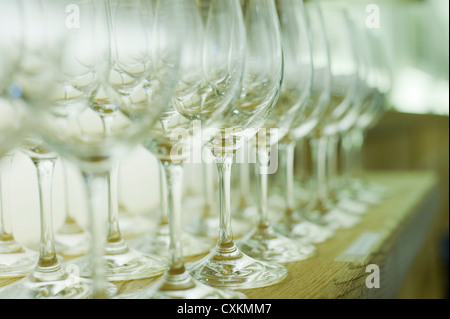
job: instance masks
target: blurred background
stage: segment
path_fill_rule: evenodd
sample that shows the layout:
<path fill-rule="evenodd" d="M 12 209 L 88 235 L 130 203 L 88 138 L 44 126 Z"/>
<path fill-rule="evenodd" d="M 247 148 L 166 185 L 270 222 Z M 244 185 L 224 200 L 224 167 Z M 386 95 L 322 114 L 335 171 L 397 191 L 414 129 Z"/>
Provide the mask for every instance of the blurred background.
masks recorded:
<path fill-rule="evenodd" d="M 393 82 L 391 97 L 391 109 L 372 130 L 368 132 L 364 153 L 364 164 L 367 169 L 434 170 L 439 177 L 440 196 L 441 200 L 439 213 L 429 233 L 425 244 L 418 256 L 399 294 L 399 298 L 448 298 L 448 253 L 449 203 L 448 199 L 449 187 L 449 1 L 441 0 L 403 0 L 377 1 L 370 1 L 380 7 L 380 29 L 385 37 L 392 68 Z"/>

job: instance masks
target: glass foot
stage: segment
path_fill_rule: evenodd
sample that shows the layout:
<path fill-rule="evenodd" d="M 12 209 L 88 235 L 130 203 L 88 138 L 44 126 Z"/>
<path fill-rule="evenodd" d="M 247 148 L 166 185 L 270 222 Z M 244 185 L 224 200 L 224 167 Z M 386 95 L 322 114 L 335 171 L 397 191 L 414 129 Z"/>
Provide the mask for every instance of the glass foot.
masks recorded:
<path fill-rule="evenodd" d="M 274 231 L 272 227 L 269 226 L 265 227 L 258 227 L 238 241 L 237 245 L 243 253 L 253 258 L 260 260 L 283 263 L 304 260 L 310 258 L 315 254 L 316 250 L 315 246 L 305 241 L 290 239 Z"/>
<path fill-rule="evenodd" d="M 149 233 L 133 240 L 129 242 L 130 247 L 147 254 L 153 254 L 167 257 L 169 252 L 169 245 L 170 239 L 169 232 L 169 228 L 167 224 L 161 225 L 155 233 Z M 181 237 L 183 256 L 188 257 L 208 253 L 214 246 L 214 242 L 208 238 L 202 238 L 194 236 L 186 232 L 182 232 Z"/>
<path fill-rule="evenodd" d="M 222 288 L 235 289 L 247 289 L 264 287 L 281 282 L 287 275 L 287 269 L 283 266 L 279 264 L 261 261 L 254 259 L 241 252 L 232 242 L 228 245 L 217 246 L 214 250 L 204 258 L 194 263 L 186 265 L 189 271 L 194 278 L 208 285 Z"/>
<path fill-rule="evenodd" d="M 305 217 L 311 221 L 311 222 L 323 225 L 332 230 L 344 229 L 348 229 L 353 227 L 357 225 L 361 221 L 361 217 L 358 215 L 349 213 L 337 208 L 333 208 L 333 209 L 326 213 L 327 214 L 323 214 L 316 212 L 311 212 Z"/>
<path fill-rule="evenodd" d="M 0 290 L 0 299 L 42 299 L 46 298 L 51 299 L 84 299 L 91 298 L 92 288 L 91 281 L 86 279 L 65 273 L 62 273 L 49 280 L 43 280 L 38 278 L 34 275 L 30 275 Z"/>
<path fill-rule="evenodd" d="M 131 293 L 119 295 L 118 298 L 123 299 L 203 299 L 247 299 L 246 295 L 237 291 L 215 288 L 200 282 L 184 271 L 183 273 L 175 275 L 170 275 L 167 273 L 149 288 L 136 291 Z"/>
<path fill-rule="evenodd" d="M 149 278 L 163 274 L 167 267 L 167 259 L 159 256 L 144 254 L 131 248 L 126 246 L 120 253 L 112 254 L 107 254 L 104 256 L 106 267 L 106 276 L 109 281 L 119 281 Z M 88 278 L 92 277 L 92 274 L 90 266 L 90 260 L 87 256 L 72 260 L 68 263 L 79 267 L 81 276 Z"/>
<path fill-rule="evenodd" d="M 273 226 L 275 230 L 286 237 L 296 239 L 314 244 L 322 243 L 334 236 L 334 230 L 307 220 L 298 219 L 290 217 L 281 219 Z"/>
<path fill-rule="evenodd" d="M 32 273 L 36 265 L 39 256 L 38 252 L 24 247 L 19 244 L 14 240 L 9 241 L 0 241 L 0 278 L 9 278 L 24 277 Z"/>

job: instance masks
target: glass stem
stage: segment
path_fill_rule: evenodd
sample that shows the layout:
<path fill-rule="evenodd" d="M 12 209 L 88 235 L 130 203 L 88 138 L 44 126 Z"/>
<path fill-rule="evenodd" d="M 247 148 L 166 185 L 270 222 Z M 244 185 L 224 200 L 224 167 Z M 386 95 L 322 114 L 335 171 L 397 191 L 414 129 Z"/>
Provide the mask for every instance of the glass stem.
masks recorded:
<path fill-rule="evenodd" d="M 327 180 L 326 176 L 327 164 L 326 160 L 327 156 L 327 148 L 328 138 L 325 136 L 316 138 L 312 138 L 310 141 L 312 156 L 312 164 L 313 176 L 316 189 L 316 193 L 319 200 L 324 201 L 327 199 L 327 191 L 328 193 L 327 184 Z"/>
<path fill-rule="evenodd" d="M 337 199 L 336 195 L 337 190 L 336 188 L 339 184 L 337 179 L 338 177 L 338 146 L 339 136 L 335 135 L 337 136 L 332 136 L 328 137 L 327 145 L 326 162 L 326 178 L 328 190 L 328 197 L 334 201 L 338 200 Z"/>
<path fill-rule="evenodd" d="M 263 230 L 269 227 L 268 216 L 268 203 L 267 199 L 268 191 L 268 173 L 269 161 L 264 160 L 260 162 L 259 170 L 257 173 L 258 198 L 258 229 Z M 264 155 L 267 159 L 269 158 L 268 154 L 269 152 L 266 148 L 264 151 Z"/>
<path fill-rule="evenodd" d="M 13 159 L 13 155 L 8 154 L 1 158 L 0 163 L 0 228 L 0 243 L 12 243 L 14 239 L 11 220 L 10 201 L 9 186 L 10 188 L 10 176 L 12 163 Z"/>
<path fill-rule="evenodd" d="M 203 218 L 207 218 L 212 217 L 212 208 L 214 204 L 214 184 L 212 178 L 212 174 L 211 170 L 212 166 L 207 163 L 203 163 L 202 166 L 203 172 L 203 176 L 204 182 L 203 180 L 205 198 L 205 202 L 203 214 Z"/>
<path fill-rule="evenodd" d="M 168 224 L 168 201 L 167 186 L 164 168 L 160 161 L 158 161 L 159 172 L 160 192 L 160 208 L 161 210 L 159 226 L 164 226 Z"/>
<path fill-rule="evenodd" d="M 97 172 L 83 171 L 82 174 L 87 193 L 88 202 L 89 224 L 92 241 L 90 256 L 91 260 L 91 267 L 93 282 L 93 298 L 103 299 L 106 295 L 105 291 L 107 283 L 106 274 L 106 267 L 104 258 L 105 250 L 106 227 L 108 218 L 108 192 L 107 173 L 103 172 Z"/>
<path fill-rule="evenodd" d="M 53 175 L 56 158 L 33 158 L 32 160 L 36 168 L 37 174 L 39 195 L 41 232 L 39 261 L 36 267 L 36 272 L 44 273 L 53 272 L 53 273 L 61 269 L 61 265 L 56 255 L 56 250 L 55 248 L 52 215 L 52 195 Z M 35 274 L 36 278 L 41 275 Z"/>
<path fill-rule="evenodd" d="M 124 241 L 120 231 L 119 222 L 118 195 L 118 180 L 119 164 L 115 163 L 112 166 L 110 171 L 106 173 L 106 176 L 108 188 L 108 228 L 106 250 L 106 254 L 116 254 L 122 251 L 127 248 Z"/>
<path fill-rule="evenodd" d="M 167 191 L 168 216 L 170 236 L 169 249 L 169 268 L 167 272 L 169 276 L 173 275 L 173 276 L 181 274 L 185 272 L 185 268 L 182 248 L 181 235 L 181 204 L 182 196 L 183 174 L 183 164 L 176 164 L 171 161 L 161 161 L 163 167 L 166 179 Z"/>
<path fill-rule="evenodd" d="M 219 214 L 219 233 L 217 247 L 219 252 L 227 250 L 235 246 L 233 240 L 233 236 L 231 224 L 231 199 L 230 195 L 231 187 L 230 183 L 231 179 L 231 169 L 233 158 L 233 154 L 226 154 L 225 156 L 216 156 L 216 163 L 219 181 L 219 203 L 220 207 Z"/>
<path fill-rule="evenodd" d="M 295 152 L 296 144 L 293 140 L 284 145 L 285 147 L 285 166 L 286 164 L 285 171 L 286 175 L 285 179 L 286 191 L 285 195 L 286 203 L 286 208 L 285 213 L 289 215 L 293 212 L 295 207 L 294 194 L 294 168 Z"/>

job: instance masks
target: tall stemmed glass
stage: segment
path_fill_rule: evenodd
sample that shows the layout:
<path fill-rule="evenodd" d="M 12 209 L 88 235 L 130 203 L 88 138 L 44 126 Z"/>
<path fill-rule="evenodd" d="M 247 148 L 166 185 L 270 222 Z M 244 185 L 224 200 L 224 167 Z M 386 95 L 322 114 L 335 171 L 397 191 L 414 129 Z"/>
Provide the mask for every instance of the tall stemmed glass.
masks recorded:
<path fill-rule="evenodd" d="M 120 95 L 111 83 L 112 69 L 110 43 L 111 35 L 110 31 L 111 19 L 109 2 L 81 0 L 79 1 L 47 1 L 46 5 L 48 21 L 52 22 L 51 34 L 53 41 L 63 41 L 61 60 L 57 73 L 58 77 L 56 81 L 52 81 L 51 100 L 46 103 L 30 109 L 37 121 L 39 131 L 48 143 L 64 156 L 73 160 L 81 170 L 86 187 L 92 240 L 91 261 L 93 284 L 93 296 L 99 298 L 108 296 L 105 261 L 104 257 L 108 206 L 107 177 L 113 165 L 122 156 L 141 141 L 144 134 L 158 119 L 161 113 L 165 108 L 175 81 L 180 46 L 173 40 L 178 25 L 176 19 L 170 24 L 161 25 L 153 18 L 154 25 L 164 29 L 168 37 L 164 39 L 151 37 L 151 54 L 154 58 L 152 65 L 146 65 L 145 71 L 127 96 Z M 98 113 L 93 110 L 98 107 L 116 112 L 114 123 L 109 134 L 105 134 L 103 122 Z M 176 2 L 164 1 L 170 12 L 181 13 L 174 6 Z M 67 8 L 72 9 L 72 21 L 66 15 Z"/>
<path fill-rule="evenodd" d="M 342 5 L 329 2 L 320 2 L 327 39 L 329 44 L 331 77 L 331 91 L 330 100 L 324 114 L 310 135 L 310 141 L 312 156 L 314 186 L 313 197 L 310 202 L 304 209 L 304 216 L 311 221 L 320 224 L 325 225 L 331 229 L 346 228 L 352 227 L 359 222 L 360 218 L 341 209 L 330 200 L 329 193 L 328 164 L 327 159 L 329 148 L 329 143 L 333 143 L 339 131 L 349 123 L 352 123 L 358 112 L 357 94 L 360 82 L 359 55 L 350 19 L 348 13 Z"/>
<path fill-rule="evenodd" d="M 147 106 L 151 101 L 153 88 L 151 83 L 152 79 L 152 55 L 150 42 L 152 35 L 152 25 L 156 8 L 141 0 L 120 1 L 110 2 L 111 24 L 112 70 L 110 76 L 111 85 L 130 106 L 131 111 L 136 111 Z M 112 163 L 111 170 L 107 172 L 106 178 L 108 186 L 108 228 L 106 236 L 105 251 L 106 276 L 111 281 L 130 280 L 156 276 L 163 273 L 167 265 L 166 259 L 160 256 L 143 253 L 130 247 L 123 238 L 119 225 L 118 176 L 119 162 Z M 119 108 L 119 104 L 107 103 L 101 100 L 95 99 L 91 106 L 92 110 L 96 112 L 100 118 L 105 136 L 112 136 L 116 121 L 120 121 L 120 111 L 128 110 Z M 73 262 L 81 267 L 81 274 L 88 277 L 92 275 L 89 265 L 89 258 L 85 258 Z"/>
<path fill-rule="evenodd" d="M 282 189 L 285 195 L 285 206 L 283 214 L 275 223 L 274 228 L 282 234 L 288 237 L 303 239 L 315 243 L 319 243 L 324 241 L 332 236 L 334 232 L 327 228 L 306 219 L 302 215 L 303 200 L 299 203 L 295 195 L 299 190 L 295 188 L 294 177 L 294 163 L 296 155 L 296 149 L 297 145 L 303 146 L 306 142 L 306 138 L 318 124 L 321 118 L 324 114 L 330 100 L 331 88 L 331 75 L 329 46 L 325 32 L 323 18 L 320 7 L 316 1 L 307 1 L 304 6 L 307 23 L 311 41 L 312 53 L 313 77 L 310 97 L 307 106 L 307 111 L 299 114 L 295 120 L 291 129 L 287 134 L 280 142 L 280 148 L 282 156 L 284 156 L 285 169 L 283 173 L 285 177 Z M 299 166 L 305 166 L 306 155 L 299 159 Z M 301 147 L 299 151 L 304 151 L 306 147 Z"/>
<path fill-rule="evenodd" d="M 57 252 L 65 257 L 76 257 L 84 255 L 88 253 L 90 248 L 90 236 L 87 230 L 82 227 L 77 220 L 77 218 L 74 214 L 71 199 L 74 196 L 71 196 L 72 189 L 71 188 L 71 166 L 68 160 L 60 158 L 62 164 L 64 187 L 65 204 L 64 209 L 65 214 L 63 223 L 55 233 L 55 245 Z"/>
<path fill-rule="evenodd" d="M 178 39 L 183 47 L 183 54 L 180 67 L 179 82 L 168 109 L 160 120 L 159 125 L 154 127 L 144 145 L 158 158 L 164 169 L 167 187 L 168 218 L 170 233 L 169 258 L 169 266 L 163 277 L 150 288 L 130 295 L 137 298 L 245 298 L 241 293 L 213 288 L 194 279 L 185 268 L 181 232 L 181 207 L 183 162 L 188 159 L 192 140 L 208 134 L 207 129 L 226 113 L 231 102 L 238 94 L 241 82 L 244 45 L 243 37 L 244 29 L 238 0 L 224 0 L 201 1 L 182 1 L 187 17 L 185 30 Z M 199 123 L 203 126 L 201 132 L 194 132 Z"/>
<path fill-rule="evenodd" d="M 42 140 L 38 133 L 32 132 L 25 137 L 20 146 L 23 151 L 30 157 L 36 168 L 39 190 L 40 229 L 41 235 L 39 256 L 36 267 L 30 275 L 12 285 L 5 288 L 1 293 L 1 298 L 85 298 L 90 296 L 91 291 L 89 282 L 65 271 L 56 253 L 54 239 L 52 217 L 52 182 L 54 165 L 58 155 Z M 51 43 L 50 28 L 44 2 L 32 0 L 21 2 L 21 13 L 23 20 L 23 33 L 19 36 L 23 39 L 21 59 L 14 73 L 13 82 L 17 93 L 16 97 L 25 103 L 31 109 L 40 107 L 46 104 L 45 94 L 49 94 L 51 86 L 56 78 L 55 64 L 59 59 L 59 42 Z"/>
<path fill-rule="evenodd" d="M 342 197 L 352 198 L 355 201 L 365 204 L 379 204 L 385 193 L 382 186 L 371 184 L 364 178 L 362 173 L 361 152 L 364 141 L 365 133 L 377 123 L 380 118 L 385 112 L 388 106 L 388 102 L 387 97 L 391 88 L 392 76 L 389 66 L 385 48 L 383 41 L 383 34 L 378 30 L 369 29 L 361 23 L 361 16 L 357 15 L 353 12 L 354 15 L 353 20 L 361 39 L 360 43 L 364 51 L 364 55 L 367 62 L 365 84 L 366 82 L 367 92 L 363 107 L 360 114 L 351 128 L 342 134 L 341 147 L 341 163 L 342 163 L 340 175 L 340 192 Z"/>
<path fill-rule="evenodd" d="M 0 278 L 6 278 L 23 277 L 32 272 L 36 264 L 38 253 L 18 243 L 13 233 L 10 198 L 10 179 L 11 167 L 14 156 L 14 148 L 21 139 L 26 128 L 26 118 L 22 103 L 19 99 L 20 94 L 17 87 L 12 80 L 13 73 L 20 61 L 23 43 L 22 30 L 22 18 L 19 3 L 5 0 L 0 0 L 0 30 L 5 30 L 0 37 L 0 161 L 0 250 Z"/>
<path fill-rule="evenodd" d="M 218 132 L 207 146 L 215 157 L 219 176 L 219 186 L 220 216 L 218 241 L 215 248 L 205 257 L 189 266 L 191 274 L 199 280 L 213 286 L 243 289 L 260 287 L 278 283 L 286 277 L 287 271 L 285 267 L 276 263 L 271 263 L 257 260 L 248 256 L 238 249 L 234 242 L 231 226 L 230 193 L 230 172 L 235 152 L 246 141 L 255 136 L 270 116 L 274 106 L 277 102 L 282 80 L 283 66 L 283 58 L 280 27 L 275 4 L 272 0 L 250 0 L 241 2 L 246 29 L 246 58 L 241 92 L 239 97 L 232 106 L 232 111 L 222 120 Z M 186 113 L 200 113 L 194 109 L 180 110 Z"/>
<path fill-rule="evenodd" d="M 275 231 L 271 225 L 269 214 L 268 199 L 268 175 L 275 173 L 278 168 L 276 156 L 278 156 L 277 143 L 288 134 L 296 117 L 306 113 L 310 112 L 308 102 L 311 90 L 313 74 L 310 39 L 308 34 L 302 1 L 292 0 L 277 0 L 276 4 L 281 27 L 281 33 L 283 42 L 284 62 L 284 75 L 278 102 L 270 116 L 258 134 L 258 139 L 254 145 L 255 151 L 259 151 L 258 155 L 263 156 L 270 160 L 260 160 L 257 175 L 258 195 L 258 220 L 256 226 L 247 234 L 236 243 L 241 251 L 251 257 L 262 260 L 282 262 L 288 262 L 306 259 L 314 255 L 316 250 L 314 246 L 306 242 L 302 243 L 284 236 Z"/>

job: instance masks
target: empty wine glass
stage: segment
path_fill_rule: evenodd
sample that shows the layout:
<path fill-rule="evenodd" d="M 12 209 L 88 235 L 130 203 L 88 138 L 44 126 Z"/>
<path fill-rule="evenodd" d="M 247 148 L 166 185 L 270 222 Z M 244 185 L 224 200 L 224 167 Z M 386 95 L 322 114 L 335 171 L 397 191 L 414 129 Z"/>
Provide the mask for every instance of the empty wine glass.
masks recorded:
<path fill-rule="evenodd" d="M 57 68 L 52 70 L 57 76 L 44 97 L 35 92 L 31 91 L 46 102 L 29 109 L 35 119 L 38 132 L 51 146 L 64 156 L 72 160 L 80 169 L 85 183 L 88 202 L 90 233 L 92 237 L 91 255 L 92 296 L 98 298 L 110 296 L 106 279 L 106 267 L 104 258 L 108 205 L 107 178 L 114 164 L 141 141 L 145 133 L 157 120 L 167 105 L 176 77 L 179 53 L 178 43 L 169 40 L 176 38 L 177 19 L 170 24 L 160 24 L 156 17 L 167 14 L 167 11 L 155 11 L 151 18 L 152 26 L 164 32 L 167 37 L 163 38 L 156 35 L 149 38 L 149 54 L 143 57 L 153 56 L 153 60 L 142 60 L 136 65 L 139 72 L 128 87 L 128 94 L 121 95 L 115 87 L 111 49 L 112 30 L 111 32 L 112 11 L 115 7 L 109 2 L 83 1 L 46 1 L 46 17 L 51 26 L 49 30 L 51 43 L 59 45 L 61 53 Z M 104 124 L 96 109 L 101 108 L 105 112 L 115 112 L 113 127 L 109 131 L 105 131 Z M 164 1 L 166 10 L 169 6 L 171 14 L 182 12 L 175 9 L 177 2 Z M 68 18 L 66 13 L 69 8 L 72 14 Z M 132 43 L 141 47 L 141 43 Z"/>
<path fill-rule="evenodd" d="M 258 134 L 258 139 L 254 145 L 255 151 L 259 151 L 259 155 L 265 156 L 268 160 L 260 160 L 257 175 L 258 195 L 258 220 L 256 226 L 247 234 L 237 242 L 239 249 L 244 253 L 251 257 L 262 260 L 282 262 L 288 262 L 306 259 L 314 255 L 316 250 L 314 246 L 307 242 L 303 242 L 285 237 L 274 230 L 270 222 L 268 202 L 268 175 L 275 173 L 277 169 L 277 148 L 271 150 L 283 138 L 287 135 L 293 124 L 296 117 L 304 116 L 311 111 L 308 103 L 311 90 L 313 74 L 310 39 L 308 34 L 302 1 L 278 0 L 276 4 L 281 27 L 281 33 L 283 42 L 284 64 L 284 75 L 278 102 L 270 116 Z"/>
<path fill-rule="evenodd" d="M 161 119 L 159 125 L 152 129 L 144 145 L 149 150 L 158 158 L 164 170 L 165 181 L 167 186 L 167 207 L 170 236 L 169 253 L 169 266 L 163 277 L 149 288 L 123 297 L 144 298 L 245 298 L 242 293 L 214 288 L 204 284 L 193 278 L 186 269 L 184 262 L 181 226 L 181 207 L 183 165 L 190 153 L 192 141 L 198 138 L 208 139 L 207 128 L 227 113 L 230 102 L 238 95 L 241 81 L 244 46 L 244 30 L 239 0 L 211 0 L 199 1 L 191 0 L 183 2 L 187 20 L 185 28 L 178 39 L 183 47 L 183 54 L 180 66 L 179 81 L 168 109 Z M 200 123 L 202 132 L 196 132 Z"/>
<path fill-rule="evenodd" d="M 110 82 L 116 91 L 121 95 L 124 100 L 128 100 L 135 111 L 151 102 L 152 92 L 147 90 L 156 90 L 152 85 L 152 54 L 150 40 L 153 34 L 152 25 L 156 17 L 154 12 L 158 9 L 141 0 L 120 1 L 110 2 L 111 22 L 112 69 L 110 78 Z M 108 195 L 108 228 L 106 238 L 104 259 L 107 266 L 106 275 L 110 281 L 117 281 L 137 279 L 160 275 L 165 271 L 167 264 L 166 258 L 148 253 L 144 253 L 129 246 L 125 241 L 120 230 L 119 217 L 118 183 L 119 163 L 112 163 L 111 170 L 107 173 Z M 116 121 L 120 121 L 120 115 L 116 105 L 95 100 L 91 107 L 98 115 L 102 123 L 104 134 L 108 136 L 112 135 Z M 89 277 L 92 275 L 89 265 L 89 259 L 86 257 L 72 262 L 80 266 L 82 275 Z"/>
<path fill-rule="evenodd" d="M 307 137 L 318 124 L 326 109 L 330 100 L 331 86 L 331 75 L 329 45 L 326 36 L 322 13 L 319 4 L 315 1 L 306 1 L 304 6 L 306 19 L 311 42 L 313 74 L 311 92 L 307 106 L 307 111 L 299 114 L 287 134 L 280 142 L 280 151 L 284 165 L 283 170 L 284 178 L 281 188 L 285 195 L 285 204 L 283 208 L 283 213 L 275 223 L 274 228 L 283 235 L 294 238 L 300 238 L 315 243 L 323 242 L 333 235 L 333 231 L 319 224 L 311 222 L 302 215 L 302 211 L 307 202 L 302 198 L 298 199 L 295 194 L 302 193 L 303 189 L 308 189 L 307 185 L 301 185 L 302 189 L 296 188 L 294 176 L 294 162 L 299 153 L 298 165 L 305 168 L 307 158 L 304 153 Z M 307 201 L 311 195 L 308 191 Z"/>
<path fill-rule="evenodd" d="M 323 115 L 310 134 L 310 143 L 312 156 L 313 174 L 313 196 L 308 204 L 304 209 L 304 216 L 311 221 L 333 229 L 354 227 L 359 221 L 360 217 L 354 214 L 349 213 L 335 205 L 330 201 L 328 172 L 330 159 L 328 158 L 330 145 L 335 139 L 340 130 L 353 122 L 359 112 L 357 100 L 359 96 L 357 94 L 360 82 L 360 71 L 359 67 L 360 57 L 350 19 L 344 6 L 330 2 L 319 2 L 322 11 L 325 33 L 329 46 L 331 77 L 331 89 L 330 100 Z"/>
<path fill-rule="evenodd" d="M 341 138 L 341 162 L 340 183 L 335 187 L 340 187 L 340 196 L 352 199 L 352 200 L 366 205 L 379 204 L 385 193 L 383 187 L 369 183 L 367 179 L 363 177 L 362 171 L 361 154 L 365 134 L 367 130 L 374 126 L 386 110 L 388 105 L 387 98 L 391 86 L 392 78 L 386 53 L 386 47 L 383 41 L 383 32 L 379 30 L 368 28 L 364 23 L 364 19 L 358 11 L 357 7 L 350 11 L 355 25 L 355 28 L 359 35 L 361 47 L 363 51 L 366 68 L 364 80 L 366 97 L 360 113 L 353 126 L 348 130 L 343 132 Z"/>
<path fill-rule="evenodd" d="M 252 258 L 240 251 L 234 243 L 231 223 L 230 194 L 230 173 L 235 151 L 241 147 L 244 142 L 254 137 L 270 116 L 274 106 L 277 102 L 282 80 L 283 66 L 283 58 L 280 27 L 275 4 L 272 0 L 250 0 L 241 2 L 245 25 L 246 44 L 244 74 L 242 80 L 242 87 L 238 99 L 233 102 L 231 112 L 226 116 L 221 118 L 219 129 L 217 133 L 206 146 L 212 153 L 216 161 L 219 177 L 219 195 L 220 209 L 218 241 L 215 248 L 205 257 L 198 261 L 188 265 L 190 273 L 199 280 L 212 286 L 242 289 L 261 287 L 277 283 L 284 279 L 287 274 L 286 268 L 280 264 L 261 261 Z M 188 116 L 199 115 L 201 110 L 190 108 L 179 111 Z"/>

